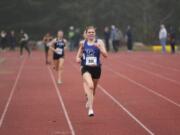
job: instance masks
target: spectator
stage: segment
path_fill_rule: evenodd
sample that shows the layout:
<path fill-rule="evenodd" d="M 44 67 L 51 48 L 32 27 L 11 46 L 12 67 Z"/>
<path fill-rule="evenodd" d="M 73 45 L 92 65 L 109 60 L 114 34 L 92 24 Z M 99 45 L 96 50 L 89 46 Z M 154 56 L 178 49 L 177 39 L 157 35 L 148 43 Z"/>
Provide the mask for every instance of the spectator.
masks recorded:
<path fill-rule="evenodd" d="M 169 38 L 169 40 L 171 48 L 171 53 L 174 54 L 175 52 L 176 36 L 175 31 L 174 32 L 173 27 L 170 27 Z"/>
<path fill-rule="evenodd" d="M 2 49 L 3 51 L 6 47 L 7 43 L 7 37 L 6 39 L 7 34 L 3 29 L 1 32 L 1 36 L 0 34 L 1 38 L 0 44 Z"/>
<path fill-rule="evenodd" d="M 75 39 L 74 41 L 75 35 L 74 27 L 72 26 L 71 25 L 69 29 L 68 37 L 70 44 L 69 45 L 70 49 L 69 47 L 70 51 L 72 51 L 74 50 Z"/>
<path fill-rule="evenodd" d="M 20 32 L 20 56 L 24 55 L 23 54 L 23 49 L 25 48 L 29 55 L 31 54 L 30 48 L 28 46 L 28 42 L 29 38 L 27 33 L 25 33 L 22 29 Z"/>
<path fill-rule="evenodd" d="M 16 44 L 17 40 L 16 42 L 15 31 L 13 29 L 10 33 L 9 39 L 10 47 L 11 50 L 15 50 Z"/>
<path fill-rule="evenodd" d="M 162 52 L 165 53 L 166 53 L 166 47 L 167 35 L 167 31 L 164 24 L 163 23 L 160 27 L 159 37 L 160 43 L 162 46 Z"/>
<path fill-rule="evenodd" d="M 129 26 L 128 25 L 126 33 L 126 37 L 127 47 L 128 51 L 132 51 L 133 48 L 132 35 L 131 27 Z"/>
<path fill-rule="evenodd" d="M 77 50 L 79 46 L 79 43 L 81 38 L 80 29 L 78 27 L 75 31 L 74 42 L 74 49 L 76 49 Z"/>
<path fill-rule="evenodd" d="M 120 32 L 118 28 L 116 28 L 113 24 L 112 26 L 111 29 L 112 27 L 111 32 L 111 38 L 114 51 L 117 52 L 119 48 L 120 42 Z"/>
<path fill-rule="evenodd" d="M 111 35 L 110 31 L 108 27 L 105 27 L 104 29 L 104 33 L 105 45 L 108 52 L 110 49 L 109 45 L 110 35 Z"/>

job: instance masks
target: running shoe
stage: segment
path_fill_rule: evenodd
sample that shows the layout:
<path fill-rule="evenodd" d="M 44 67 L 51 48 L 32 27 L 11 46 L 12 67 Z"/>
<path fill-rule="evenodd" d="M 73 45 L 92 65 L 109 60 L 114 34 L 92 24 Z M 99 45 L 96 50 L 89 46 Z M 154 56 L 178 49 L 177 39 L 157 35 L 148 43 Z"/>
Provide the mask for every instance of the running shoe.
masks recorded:
<path fill-rule="evenodd" d="M 60 80 L 57 81 L 58 84 L 62 84 L 62 81 Z"/>
<path fill-rule="evenodd" d="M 94 115 L 93 109 L 89 109 L 88 114 L 89 117 L 95 116 Z"/>

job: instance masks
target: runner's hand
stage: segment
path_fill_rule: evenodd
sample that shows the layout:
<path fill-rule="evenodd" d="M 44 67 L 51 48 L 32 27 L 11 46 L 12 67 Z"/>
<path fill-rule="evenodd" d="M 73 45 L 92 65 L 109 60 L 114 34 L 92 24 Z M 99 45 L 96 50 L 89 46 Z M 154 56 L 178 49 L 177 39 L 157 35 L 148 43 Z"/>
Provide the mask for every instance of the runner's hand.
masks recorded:
<path fill-rule="evenodd" d="M 76 62 L 79 63 L 81 62 L 81 60 L 78 56 L 78 58 L 76 58 Z"/>
<path fill-rule="evenodd" d="M 56 48 L 55 51 L 56 53 L 61 55 L 62 54 L 62 50 L 58 48 Z"/>
<path fill-rule="evenodd" d="M 101 49 L 101 48 L 100 44 L 96 43 L 95 42 L 94 46 L 100 49 Z"/>

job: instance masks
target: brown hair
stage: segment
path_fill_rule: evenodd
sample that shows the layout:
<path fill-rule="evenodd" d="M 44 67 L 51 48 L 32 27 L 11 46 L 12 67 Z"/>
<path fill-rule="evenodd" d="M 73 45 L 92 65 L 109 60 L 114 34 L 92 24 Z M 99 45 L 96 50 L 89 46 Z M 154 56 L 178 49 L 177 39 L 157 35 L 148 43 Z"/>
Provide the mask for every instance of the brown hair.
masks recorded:
<path fill-rule="evenodd" d="M 87 26 L 85 30 L 86 34 L 89 29 L 94 29 L 95 30 L 97 29 L 93 26 Z"/>

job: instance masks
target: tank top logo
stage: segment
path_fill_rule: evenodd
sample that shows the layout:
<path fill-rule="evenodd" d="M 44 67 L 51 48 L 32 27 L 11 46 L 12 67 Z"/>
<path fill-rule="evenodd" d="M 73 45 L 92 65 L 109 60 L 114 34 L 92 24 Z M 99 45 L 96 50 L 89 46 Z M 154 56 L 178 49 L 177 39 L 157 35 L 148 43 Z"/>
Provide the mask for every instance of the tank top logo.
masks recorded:
<path fill-rule="evenodd" d="M 85 50 L 87 55 L 88 56 L 95 56 L 95 53 L 93 49 L 87 49 Z"/>
<path fill-rule="evenodd" d="M 57 42 L 57 46 L 63 46 L 65 44 L 63 42 L 59 41 Z"/>

